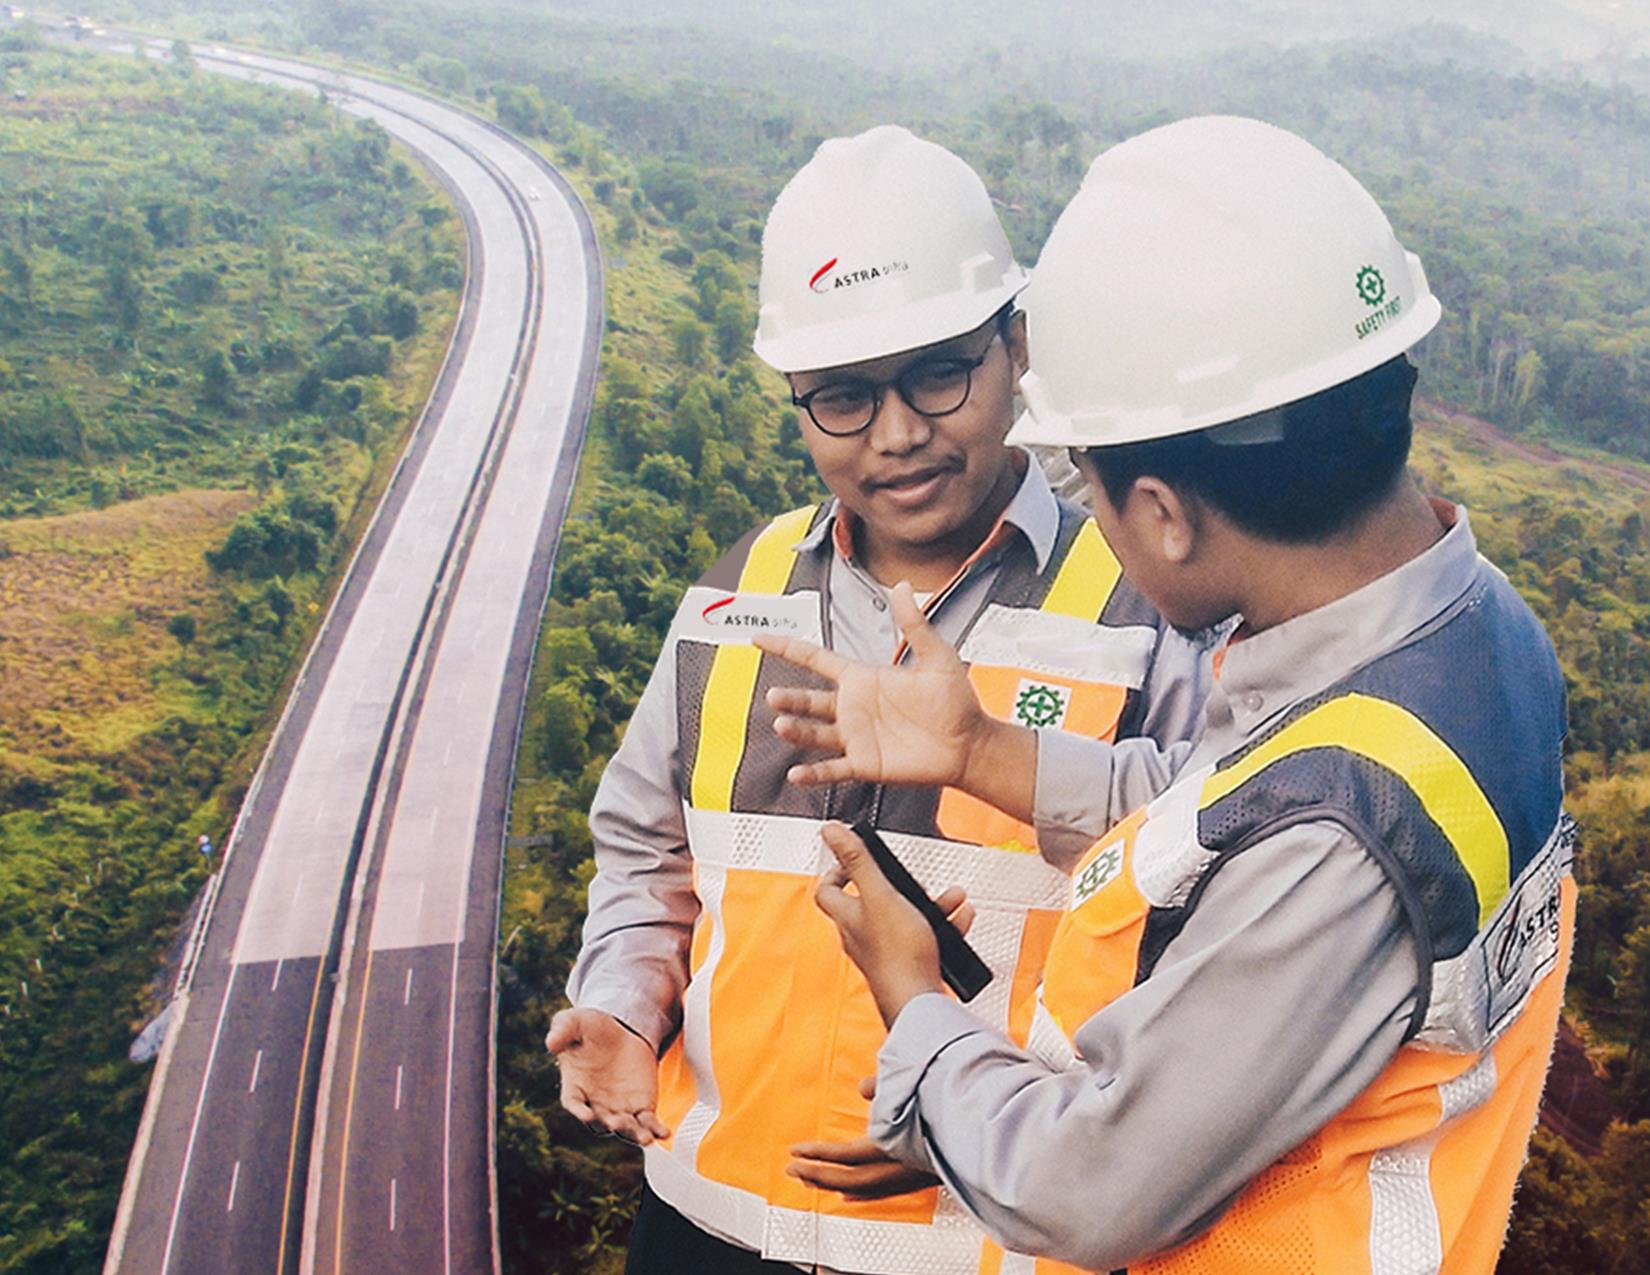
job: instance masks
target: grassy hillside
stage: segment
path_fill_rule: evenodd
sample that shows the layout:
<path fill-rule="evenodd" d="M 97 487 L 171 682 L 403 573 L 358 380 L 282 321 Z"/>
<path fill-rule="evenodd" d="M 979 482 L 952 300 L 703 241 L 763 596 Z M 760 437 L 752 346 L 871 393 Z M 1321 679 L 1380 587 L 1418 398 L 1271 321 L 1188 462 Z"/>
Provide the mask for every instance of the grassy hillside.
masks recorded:
<path fill-rule="evenodd" d="M 446 202 L 376 128 L 345 123 L 303 98 L 137 62 L 42 50 L 0 36 L 0 550 L 0 1272 L 95 1272 L 99 1269 L 149 1073 L 124 1057 L 134 1032 L 155 1009 L 160 958 L 207 870 L 192 847 L 197 832 L 223 841 L 292 674 L 440 360 L 456 308 L 462 244 Z"/>

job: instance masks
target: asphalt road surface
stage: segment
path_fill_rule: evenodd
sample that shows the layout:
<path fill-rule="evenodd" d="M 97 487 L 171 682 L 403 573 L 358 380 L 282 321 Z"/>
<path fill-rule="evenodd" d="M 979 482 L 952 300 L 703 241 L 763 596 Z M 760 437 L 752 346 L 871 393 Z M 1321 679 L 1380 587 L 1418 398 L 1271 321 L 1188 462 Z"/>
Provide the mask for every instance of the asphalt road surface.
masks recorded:
<path fill-rule="evenodd" d="M 601 264 L 591 225 L 579 200 L 543 159 L 487 122 L 403 87 L 285 59 L 201 43 L 192 52 L 202 70 L 325 95 L 340 110 L 375 121 L 411 149 L 452 194 L 468 229 L 469 267 L 460 321 L 433 395 L 309 656 L 232 834 L 215 901 L 153 1079 L 105 1267 L 111 1273 L 347 1271 L 492 1272 L 496 1264 L 496 1194 L 492 1186 L 492 1027 L 499 879 L 509 786 L 532 650 L 589 410 L 601 329 Z M 128 49 L 135 38 L 112 32 L 91 42 Z M 170 41 L 145 40 L 151 55 L 164 56 Z"/>

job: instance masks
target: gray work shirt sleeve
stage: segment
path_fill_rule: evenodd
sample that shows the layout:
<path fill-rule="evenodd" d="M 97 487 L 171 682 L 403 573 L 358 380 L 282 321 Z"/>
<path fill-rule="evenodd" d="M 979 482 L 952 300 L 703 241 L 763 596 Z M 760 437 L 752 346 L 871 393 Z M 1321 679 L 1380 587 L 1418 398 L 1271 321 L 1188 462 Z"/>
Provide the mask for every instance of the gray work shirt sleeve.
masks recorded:
<path fill-rule="evenodd" d="M 1075 863 L 1113 824 L 1167 789 L 1195 745 L 1187 739 L 1166 746 L 1146 736 L 1110 743 L 1058 730 L 1038 730 L 1033 817 L 1041 857 L 1068 874 Z"/>
<path fill-rule="evenodd" d="M 1384 872 L 1351 836 L 1334 824 L 1318 823 L 1288 829 L 1234 858 L 1211 879 L 1201 902 L 1148 979 L 1086 1021 L 1075 1036 L 1082 1060 L 1063 1072 L 1050 1069 L 940 993 L 916 997 L 900 1014 L 881 1053 L 870 1133 L 890 1155 L 935 1171 L 1004 1246 L 1105 1271 L 1185 1242 L 1213 1223 L 1247 1182 L 1325 1125 L 1377 1077 L 1403 1042 L 1419 995 L 1419 958 L 1398 899 Z"/>
<path fill-rule="evenodd" d="M 605 1011 L 658 1048 L 679 1023 L 681 996 L 688 980 L 688 951 L 699 904 L 695 894 L 682 805 L 674 781 L 677 744 L 675 659 L 668 640 L 618 748 L 603 774 L 589 814 L 597 873 L 589 888 L 589 909 L 580 953 L 569 982 L 568 996 L 576 1006 Z"/>

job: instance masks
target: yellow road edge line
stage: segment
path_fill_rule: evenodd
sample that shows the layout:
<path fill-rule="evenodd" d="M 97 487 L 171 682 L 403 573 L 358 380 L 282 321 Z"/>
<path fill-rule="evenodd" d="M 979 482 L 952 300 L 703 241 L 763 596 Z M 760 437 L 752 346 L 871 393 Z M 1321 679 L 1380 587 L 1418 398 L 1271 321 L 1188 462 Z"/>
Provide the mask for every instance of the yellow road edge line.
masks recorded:
<path fill-rule="evenodd" d="M 370 948 L 363 977 L 356 1028 L 356 1037 L 353 1045 L 344 1121 L 343 1143 L 340 1154 L 338 1187 L 335 1224 L 334 1275 L 340 1275 L 343 1269 L 341 1260 L 348 1161 L 353 1108 L 363 1033 L 364 1019 L 374 955 Z M 325 1130 L 319 1132 L 324 1144 Z"/>
<path fill-rule="evenodd" d="M 308 1053 L 314 1028 L 320 988 L 325 964 L 324 956 L 318 963 L 306 1025 L 304 1042 L 300 1057 L 300 1069 L 294 1105 L 282 1214 L 281 1231 L 276 1270 L 278 1275 L 284 1271 L 284 1260 L 287 1249 L 290 1217 L 290 1207 L 294 1182 L 296 1151 L 305 1078 L 307 1074 Z"/>

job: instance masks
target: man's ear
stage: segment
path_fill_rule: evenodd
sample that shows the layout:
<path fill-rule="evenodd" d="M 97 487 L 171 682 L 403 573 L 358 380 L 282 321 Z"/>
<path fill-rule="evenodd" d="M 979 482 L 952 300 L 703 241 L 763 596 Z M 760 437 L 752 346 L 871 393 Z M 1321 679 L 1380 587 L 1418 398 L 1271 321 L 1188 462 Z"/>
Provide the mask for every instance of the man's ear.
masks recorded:
<path fill-rule="evenodd" d="M 1163 560 L 1177 565 L 1186 563 L 1195 555 L 1203 525 L 1203 510 L 1195 497 L 1185 496 L 1168 483 L 1153 475 L 1144 475 L 1136 479 L 1129 496 L 1130 513 L 1136 532 L 1148 537 Z"/>
<path fill-rule="evenodd" d="M 1023 375 L 1029 366 L 1029 350 L 1027 334 L 1026 317 L 1024 311 L 1016 310 L 1010 315 L 1003 337 L 1011 362 L 1015 379 Z"/>

